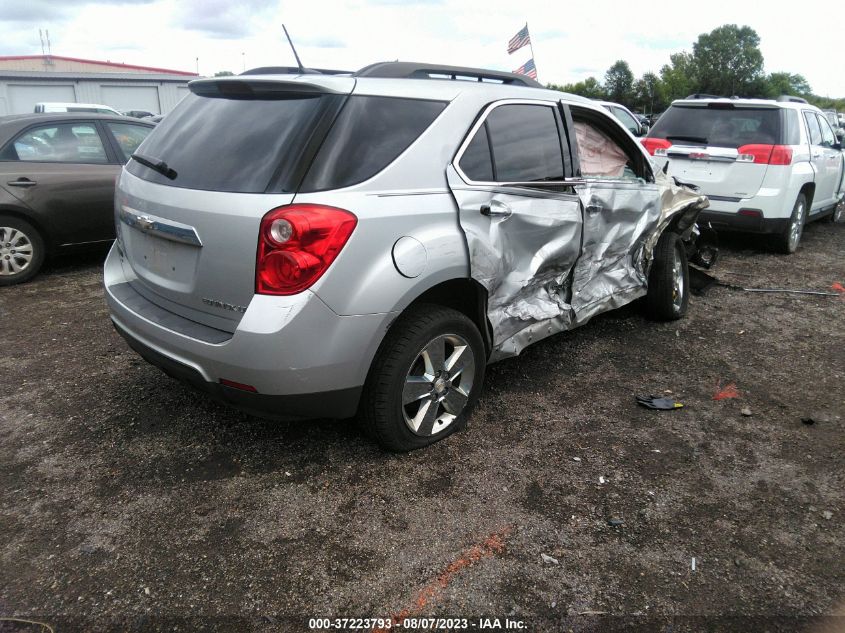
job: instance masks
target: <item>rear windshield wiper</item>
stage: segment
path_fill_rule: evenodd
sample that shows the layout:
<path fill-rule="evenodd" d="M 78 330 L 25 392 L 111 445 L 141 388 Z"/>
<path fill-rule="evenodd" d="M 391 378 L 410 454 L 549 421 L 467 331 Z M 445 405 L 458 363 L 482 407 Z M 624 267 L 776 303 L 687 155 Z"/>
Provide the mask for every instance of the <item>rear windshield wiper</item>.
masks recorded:
<path fill-rule="evenodd" d="M 706 145 L 709 141 L 703 137 L 677 135 L 679 136 L 666 136 L 666 140 L 673 140 L 686 141 L 704 144 Z"/>
<path fill-rule="evenodd" d="M 161 160 L 135 153 L 131 155 L 131 159 L 163 175 L 169 179 L 174 180 L 177 176 L 177 172 L 168 166 L 167 163 Z"/>

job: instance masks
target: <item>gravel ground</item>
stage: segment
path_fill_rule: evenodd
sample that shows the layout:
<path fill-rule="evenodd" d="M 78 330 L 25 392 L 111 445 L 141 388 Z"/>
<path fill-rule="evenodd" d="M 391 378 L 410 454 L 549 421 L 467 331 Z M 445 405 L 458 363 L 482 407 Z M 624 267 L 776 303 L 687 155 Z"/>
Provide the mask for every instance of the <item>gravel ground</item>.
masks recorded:
<path fill-rule="evenodd" d="M 468 630 L 482 630 L 486 617 L 530 631 L 845 631 L 845 352 L 845 297 L 745 293 L 718 286 L 692 301 L 688 318 L 671 324 L 648 323 L 634 306 L 598 318 L 579 330 L 553 337 L 489 369 L 484 394 L 466 430 L 435 446 L 407 455 L 387 455 L 363 439 L 349 421 L 268 422 L 214 404 L 140 360 L 112 330 L 103 299 L 99 254 L 59 261 L 28 285 L 0 289 L 0 615 L 49 623 L 54 631 L 307 631 L 309 617 L 466 617 Z M 827 290 L 845 282 L 845 225 L 812 224 L 796 256 L 772 255 L 739 238 L 725 245 L 714 275 L 737 285 Z M 635 395 L 668 391 L 687 406 L 669 413 L 638 408 Z M 47 631 L 35 624 L 0 623 L 0 631 Z M 733 385 L 739 397 L 714 400 L 715 393 Z"/>

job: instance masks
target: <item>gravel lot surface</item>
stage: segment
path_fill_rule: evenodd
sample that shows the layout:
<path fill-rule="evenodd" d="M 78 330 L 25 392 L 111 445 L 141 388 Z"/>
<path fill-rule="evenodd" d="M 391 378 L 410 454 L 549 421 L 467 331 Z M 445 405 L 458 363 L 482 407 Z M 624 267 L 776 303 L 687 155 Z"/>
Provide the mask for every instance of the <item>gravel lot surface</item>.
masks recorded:
<path fill-rule="evenodd" d="M 347 421 L 280 423 L 256 419 L 209 401 L 140 360 L 113 330 L 104 305 L 99 254 L 58 261 L 28 285 L 0 288 L 0 615 L 46 622 L 59 631 L 307 631 L 309 617 L 469 617 L 468 630 L 483 630 L 483 617 L 521 622 L 527 631 L 844 631 L 845 615 L 845 297 L 757 294 L 716 287 L 692 300 L 688 318 L 670 325 L 647 322 L 635 305 L 596 319 L 580 330 L 553 337 L 489 369 L 483 397 L 466 430 L 431 448 L 400 456 L 379 452 Z M 744 286 L 827 289 L 845 282 L 845 225 L 811 224 L 796 256 L 770 255 L 744 239 L 726 244 L 714 275 Z M 687 406 L 671 413 L 637 407 L 635 395 L 668 391 Z M 0 631 L 47 631 L 36 625 L 0 623 Z M 738 397 L 714 400 L 714 393 L 734 386 Z"/>

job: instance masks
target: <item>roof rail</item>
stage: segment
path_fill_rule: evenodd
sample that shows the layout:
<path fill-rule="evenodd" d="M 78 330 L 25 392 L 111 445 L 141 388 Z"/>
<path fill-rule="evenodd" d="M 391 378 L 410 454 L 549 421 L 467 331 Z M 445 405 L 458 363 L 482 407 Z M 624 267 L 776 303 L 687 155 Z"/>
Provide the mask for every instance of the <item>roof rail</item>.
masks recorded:
<path fill-rule="evenodd" d="M 503 84 L 529 87 L 544 88 L 544 86 L 535 80 L 523 75 L 507 72 L 474 68 L 412 62 L 379 62 L 365 67 L 352 74 L 356 77 L 393 78 L 430 79 L 466 80 L 499 82 Z"/>
<path fill-rule="evenodd" d="M 802 103 L 806 104 L 809 102 L 805 99 L 800 97 L 788 95 L 782 95 L 777 97 L 776 101 L 781 102 L 787 102 Z"/>
<path fill-rule="evenodd" d="M 690 100 L 701 99 L 714 99 L 727 98 L 723 96 L 701 93 L 696 93 L 688 96 L 684 99 Z"/>
<path fill-rule="evenodd" d="M 299 67 L 277 66 L 267 66 L 265 67 L 258 67 L 244 71 L 239 75 L 256 75 L 279 74 L 293 74 L 300 75 L 304 73 Z M 350 74 L 352 71 L 344 70 L 322 69 L 305 69 L 305 74 L 320 74 L 327 75 Z"/>

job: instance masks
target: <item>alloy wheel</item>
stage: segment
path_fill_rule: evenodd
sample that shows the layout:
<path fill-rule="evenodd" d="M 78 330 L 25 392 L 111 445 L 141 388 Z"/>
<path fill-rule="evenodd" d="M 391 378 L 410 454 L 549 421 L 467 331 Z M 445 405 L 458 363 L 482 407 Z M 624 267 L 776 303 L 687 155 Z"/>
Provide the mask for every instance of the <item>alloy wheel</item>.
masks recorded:
<path fill-rule="evenodd" d="M 682 255 L 679 248 L 675 248 L 674 251 L 672 265 L 672 293 L 673 307 L 676 312 L 681 312 L 684 301 L 684 294 L 686 291 L 683 269 Z"/>
<path fill-rule="evenodd" d="M 471 345 L 462 337 L 455 334 L 446 334 L 434 338 L 420 350 L 407 372 L 404 383 L 402 397 L 402 410 L 405 423 L 414 434 L 421 436 L 430 436 L 439 433 L 451 425 L 467 404 L 473 386 L 475 370 L 475 360 Z"/>
<path fill-rule="evenodd" d="M 789 250 L 792 252 L 796 250 L 802 234 L 804 222 L 805 205 L 802 199 L 798 204 L 791 220 L 789 238 Z"/>
<path fill-rule="evenodd" d="M 0 276 L 8 276 L 21 274 L 30 266 L 34 253 L 32 242 L 28 236 L 17 228 L 0 226 Z"/>

